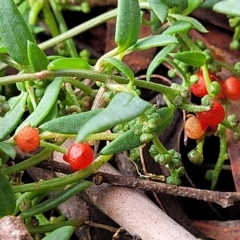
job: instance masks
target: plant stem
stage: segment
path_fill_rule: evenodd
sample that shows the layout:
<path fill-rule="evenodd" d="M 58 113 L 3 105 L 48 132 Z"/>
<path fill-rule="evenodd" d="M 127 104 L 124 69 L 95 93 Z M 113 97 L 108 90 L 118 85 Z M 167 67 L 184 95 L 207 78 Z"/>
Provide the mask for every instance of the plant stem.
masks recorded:
<path fill-rule="evenodd" d="M 52 151 L 55 151 L 65 154 L 67 150 L 64 148 L 55 144 L 50 143 L 43 141 L 41 141 L 40 144 L 41 147 L 44 147 Z"/>
<path fill-rule="evenodd" d="M 67 31 L 68 31 L 67 25 L 66 24 L 61 12 L 59 8 L 56 4 L 55 0 L 51 0 L 49 1 L 53 11 L 56 19 L 57 19 L 59 26 L 61 32 L 63 33 Z M 79 57 L 77 51 L 75 47 L 75 45 L 72 39 L 71 38 L 66 41 L 66 43 L 68 52 L 71 57 Z"/>
<path fill-rule="evenodd" d="M 50 157 L 53 151 L 49 149 L 44 149 L 39 153 L 22 162 L 12 166 L 4 169 L 2 170 L 5 175 L 10 175 L 14 173 L 22 171 L 28 168 L 36 165 Z M 26 192 L 25 190 L 22 192 Z"/>
<path fill-rule="evenodd" d="M 117 13 L 117 9 L 113 9 L 113 10 L 107 12 L 96 17 L 77 26 L 55 37 L 40 44 L 39 43 L 39 47 L 43 50 L 47 49 L 53 46 L 66 40 L 84 32 L 105 22 L 108 20 L 113 18 L 116 17 Z"/>
<path fill-rule="evenodd" d="M 219 156 L 216 164 L 214 169 L 212 173 L 212 180 L 210 189 L 213 190 L 216 188 L 217 180 L 218 182 L 219 175 L 222 169 L 222 166 L 225 160 L 228 159 L 227 154 L 227 145 L 226 134 L 226 130 L 224 126 L 220 125 L 218 130 L 220 135 L 220 147 Z"/>
<path fill-rule="evenodd" d="M 79 80 L 71 79 L 72 78 L 68 78 L 64 79 L 64 82 L 67 82 L 76 87 L 80 89 L 85 93 L 90 96 L 93 96 L 94 94 L 94 90 L 90 87 L 84 84 Z"/>
<path fill-rule="evenodd" d="M 168 154 L 168 150 L 163 146 L 156 133 L 153 133 L 154 136 L 153 141 L 152 139 L 154 145 L 157 149 L 159 153 L 164 154 Z"/>
<path fill-rule="evenodd" d="M 32 183 L 15 186 L 12 187 L 13 191 L 16 192 L 30 192 L 38 190 L 46 190 L 50 188 L 58 188 L 66 186 L 66 185 L 74 183 L 84 179 L 96 172 L 98 168 L 99 168 L 109 160 L 111 159 L 112 155 L 99 155 L 93 162 L 89 167 L 83 170 L 78 171 L 74 173 L 64 176 L 60 178 L 56 178 L 49 180 L 41 181 L 37 183 Z M 9 174 L 8 170 L 12 167 L 5 169 L 4 173 L 4 174 Z M 6 170 L 8 172 L 6 173 L 5 172 Z M 48 148 L 47 151 L 49 151 Z"/>
<path fill-rule="evenodd" d="M 42 233 L 51 232 L 61 227 L 68 226 L 73 226 L 77 228 L 84 224 L 84 220 L 82 219 L 76 219 L 74 220 L 69 220 L 62 222 L 47 224 L 39 226 L 26 225 L 26 226 L 31 234 Z"/>

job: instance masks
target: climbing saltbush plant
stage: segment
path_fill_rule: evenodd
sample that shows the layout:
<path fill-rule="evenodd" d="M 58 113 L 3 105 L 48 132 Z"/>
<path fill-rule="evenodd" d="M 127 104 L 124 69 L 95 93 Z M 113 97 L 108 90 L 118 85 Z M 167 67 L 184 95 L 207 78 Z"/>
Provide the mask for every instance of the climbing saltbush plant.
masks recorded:
<path fill-rule="evenodd" d="M 81 11 L 87 14 L 91 9 L 88 2 L 72 5 L 55 0 L 44 1 L 10 0 L 0 0 L 0 122 L 0 158 L 1 162 L 0 179 L 0 216 L 19 215 L 24 219 L 30 233 L 37 233 L 28 219 L 37 215 L 41 229 L 41 233 L 50 232 L 44 239 L 50 239 L 51 236 L 69 239 L 75 228 L 84 223 L 76 220 L 45 224 L 44 212 L 56 207 L 67 199 L 90 186 L 92 182 L 84 180 L 118 153 L 124 152 L 135 162 L 139 157 L 139 150 L 149 143 L 150 147 L 149 151 L 154 160 L 168 169 L 166 183 L 180 185 L 184 170 L 181 159 L 181 154 L 174 149 L 166 149 L 159 139 L 159 135 L 169 128 L 173 120 L 175 111 L 179 109 L 188 113 L 186 135 L 196 141 L 196 147 L 189 152 L 188 157 L 193 164 L 201 164 L 204 160 L 203 151 L 204 141 L 210 132 L 220 137 L 219 156 L 215 168 L 208 170 L 207 175 L 210 182 L 210 188 L 214 191 L 223 162 L 228 158 L 227 152 L 226 129 L 230 129 L 239 137 L 238 120 L 235 115 L 227 116 L 227 110 L 230 100 L 239 100 L 239 93 L 232 92 L 232 83 L 234 88 L 240 88 L 239 72 L 239 62 L 232 66 L 214 59 L 211 50 L 200 40 L 192 41 L 189 30 L 194 29 L 204 34 L 209 32 L 199 21 L 189 15 L 198 8 L 209 8 L 227 15 L 231 26 L 236 30 L 230 48 L 239 49 L 239 12 L 235 11 L 240 7 L 238 1 L 227 1 L 213 1 L 187 0 L 173 1 L 163 0 L 119 0 L 117 7 L 69 30 L 62 15 L 62 10 Z M 112 18 L 116 18 L 115 48 L 93 61 L 87 50 L 79 52 L 72 38 L 78 34 L 88 30 Z M 16 174 L 42 162 L 52 155 L 54 151 L 61 152 L 74 173 L 55 179 L 42 181 L 37 184 L 33 183 L 26 184 L 15 178 Z M 155 47 L 158 51 L 146 70 L 146 79 L 138 80 L 130 67 L 123 62 L 123 58 L 132 52 L 145 50 Z M 152 82 L 152 75 L 162 63 L 167 63 L 170 68 L 168 73 L 170 78 L 181 77 L 181 83 L 168 86 Z M 153 90 L 163 95 L 166 106 L 153 105 L 142 98 L 140 89 Z M 32 151 L 31 143 L 39 150 L 23 161 L 10 166 L 9 160 L 15 160 L 20 149 L 26 152 Z M 37 24 L 40 18 L 48 26 L 51 38 L 44 42 L 38 44 L 36 40 L 39 32 L 46 31 Z M 230 69 L 234 77 L 234 82 L 220 78 L 216 75 L 222 68 Z M 64 189 L 61 193 L 41 202 L 32 200 L 56 189 Z M 148 22 L 153 32 L 145 38 L 139 38 L 141 24 Z M 93 143 L 98 141 L 107 142 L 107 144 L 97 151 L 93 161 Z M 75 148 L 64 149 L 61 144 L 69 138 L 75 139 Z M 17 73 L 9 76 L 5 73 L 8 67 L 14 68 Z M 99 99 L 104 99 L 105 103 L 96 108 L 92 104 Z M 83 164 L 83 155 L 86 148 L 89 153 L 88 162 Z M 193 94 L 200 100 L 198 105 L 190 101 Z M 90 79 L 95 83 L 93 88 L 85 83 L 84 79 Z M 53 48 L 54 55 L 46 55 L 44 49 Z M 144 19 L 144 12 L 150 12 L 150 20 Z M 29 131 L 25 136 L 21 135 L 22 130 Z"/>

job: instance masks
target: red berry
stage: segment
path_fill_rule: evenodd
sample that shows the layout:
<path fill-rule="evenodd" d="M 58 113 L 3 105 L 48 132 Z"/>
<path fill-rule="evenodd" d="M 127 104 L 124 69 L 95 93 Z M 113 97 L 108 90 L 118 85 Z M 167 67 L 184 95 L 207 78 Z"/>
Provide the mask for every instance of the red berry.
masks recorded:
<path fill-rule="evenodd" d="M 25 126 L 27 127 L 22 128 L 14 138 L 14 139 L 16 142 L 16 143 L 21 150 L 29 152 L 34 150 L 39 146 L 40 140 L 39 132 L 37 128 L 33 128 L 29 126 Z"/>
<path fill-rule="evenodd" d="M 205 80 L 203 76 L 203 72 L 201 71 L 195 74 L 198 76 L 198 82 L 194 84 L 190 87 L 190 91 L 196 96 L 199 97 L 203 97 L 208 94 L 207 89 L 205 84 Z M 209 75 L 211 81 L 217 81 L 220 85 L 222 89 L 222 83 L 221 79 L 220 79 L 214 75 L 209 74 L 211 75 Z M 216 98 L 219 99 L 223 100 L 224 98 L 224 96 L 221 90 L 220 92 Z"/>
<path fill-rule="evenodd" d="M 208 94 L 206 87 L 205 82 L 203 75 L 203 74 L 201 71 L 197 73 L 196 74 L 198 78 L 198 82 L 194 84 L 190 87 L 190 91 L 196 96 L 198 97 L 202 97 Z"/>
<path fill-rule="evenodd" d="M 63 155 L 63 159 L 70 164 L 71 168 L 75 171 L 83 169 L 87 167 L 92 163 L 94 158 L 94 154 L 92 149 L 88 144 L 82 143 L 76 143 L 72 145 L 71 145 L 66 154 Z"/>
<path fill-rule="evenodd" d="M 194 139 L 198 139 L 202 137 L 205 131 L 202 128 L 201 124 L 199 120 L 196 116 L 192 115 L 186 120 L 185 125 L 186 126 L 184 126 L 186 134 L 189 138 Z"/>
<path fill-rule="evenodd" d="M 209 111 L 205 111 L 197 113 L 197 116 L 201 123 L 202 129 L 205 130 L 210 126 L 217 125 L 223 121 L 225 117 L 225 111 L 223 107 L 217 100 L 213 100 L 213 105 Z"/>
<path fill-rule="evenodd" d="M 231 100 L 235 100 L 240 99 L 240 80 L 238 78 L 234 77 L 229 77 L 224 81 L 222 85 L 223 89 L 223 92 L 226 97 Z"/>

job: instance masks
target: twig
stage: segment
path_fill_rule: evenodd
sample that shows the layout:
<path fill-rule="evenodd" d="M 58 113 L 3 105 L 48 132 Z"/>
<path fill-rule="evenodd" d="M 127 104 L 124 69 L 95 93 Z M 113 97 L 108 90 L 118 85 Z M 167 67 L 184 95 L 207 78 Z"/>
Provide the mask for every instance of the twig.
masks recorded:
<path fill-rule="evenodd" d="M 187 187 L 177 186 L 163 183 L 144 180 L 137 179 L 133 178 L 110 174 L 101 172 L 96 175 L 94 179 L 95 185 L 99 185 L 103 183 L 108 183 L 112 185 L 119 186 L 130 188 L 135 188 L 147 191 L 151 191 L 160 193 L 164 193 L 176 196 L 179 196 L 193 198 L 200 200 L 216 203 L 220 205 L 224 208 L 234 204 L 234 202 L 240 201 L 240 193 L 236 192 L 224 192 L 205 190 L 198 189 Z"/>

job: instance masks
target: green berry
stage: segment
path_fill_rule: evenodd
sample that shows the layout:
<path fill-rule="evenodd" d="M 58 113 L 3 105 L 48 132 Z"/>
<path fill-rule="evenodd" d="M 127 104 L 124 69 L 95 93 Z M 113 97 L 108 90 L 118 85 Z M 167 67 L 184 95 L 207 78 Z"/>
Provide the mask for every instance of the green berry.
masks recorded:
<path fill-rule="evenodd" d="M 166 183 L 173 185 L 177 185 L 177 186 L 181 185 L 181 181 L 180 178 L 172 176 L 168 176 L 166 180 Z"/>
<path fill-rule="evenodd" d="M 210 93 L 214 95 L 215 96 L 217 96 L 219 94 L 221 90 L 221 86 L 220 85 L 217 81 L 214 81 L 210 83 L 209 88 Z"/>
<path fill-rule="evenodd" d="M 154 135 L 150 133 L 142 133 L 140 137 L 140 141 L 144 143 L 149 142 L 154 138 Z"/>
<path fill-rule="evenodd" d="M 212 178 L 213 170 L 209 169 L 211 170 L 207 170 L 205 174 L 205 178 L 204 176 L 205 180 L 210 181 L 212 181 Z"/>
<path fill-rule="evenodd" d="M 198 165 L 201 165 L 203 161 L 203 154 L 200 152 L 196 150 L 192 150 L 188 153 L 188 157 L 191 162 Z"/>
<path fill-rule="evenodd" d="M 240 48 L 240 44 L 238 40 L 233 40 L 230 44 L 230 49 L 234 50 L 238 50 Z"/>

